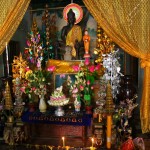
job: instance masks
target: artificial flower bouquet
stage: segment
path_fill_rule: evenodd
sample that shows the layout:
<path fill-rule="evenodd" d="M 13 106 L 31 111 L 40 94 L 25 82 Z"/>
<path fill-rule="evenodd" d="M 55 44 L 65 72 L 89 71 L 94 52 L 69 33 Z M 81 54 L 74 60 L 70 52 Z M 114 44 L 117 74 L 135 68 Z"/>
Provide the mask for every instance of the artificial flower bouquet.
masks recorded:
<path fill-rule="evenodd" d="M 25 79 L 23 80 L 21 89 L 22 91 L 23 92 L 29 96 L 29 100 L 30 99 L 32 94 L 34 93 L 34 94 L 39 96 L 40 97 L 47 94 L 47 86 L 51 84 L 50 83 L 51 73 L 55 70 L 55 66 L 50 66 L 50 67 L 46 69 L 48 70 L 34 70 L 34 71 L 28 68 L 26 70 Z"/>
<path fill-rule="evenodd" d="M 43 43 L 41 39 L 41 37 L 36 25 L 36 23 L 34 20 L 33 24 L 31 32 L 30 32 L 26 42 L 28 47 L 29 48 L 25 48 L 24 55 L 25 58 L 28 62 L 29 67 L 26 67 L 25 73 L 25 77 L 22 82 L 22 86 L 21 90 L 26 94 L 27 94 L 30 100 L 32 101 L 32 95 L 36 95 L 40 97 L 46 95 L 48 91 L 48 85 L 50 85 L 50 83 L 51 73 L 55 70 L 55 66 L 51 66 L 46 69 L 45 68 L 45 63 L 44 54 Z"/>
<path fill-rule="evenodd" d="M 78 98 L 78 100 L 84 99 L 83 100 L 85 103 L 85 105 L 91 105 L 91 98 L 93 95 L 94 86 L 93 85 L 95 80 L 98 79 L 101 73 L 100 68 L 100 64 L 96 65 L 92 64 L 88 58 L 86 60 L 85 58 L 84 64 L 82 61 L 79 65 L 73 66 L 73 70 L 78 74 L 75 75 L 75 79 L 74 83 L 68 75 L 67 84 L 68 85 L 70 89 L 70 93 L 73 97 Z"/>

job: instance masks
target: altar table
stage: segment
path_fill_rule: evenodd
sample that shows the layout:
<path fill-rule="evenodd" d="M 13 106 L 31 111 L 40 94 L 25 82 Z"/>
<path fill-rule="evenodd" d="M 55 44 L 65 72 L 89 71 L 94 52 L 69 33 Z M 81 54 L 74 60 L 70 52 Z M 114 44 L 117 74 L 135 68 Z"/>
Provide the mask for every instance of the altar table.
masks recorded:
<path fill-rule="evenodd" d="M 56 116 L 49 112 L 44 113 L 36 112 L 30 113 L 32 112 L 25 112 L 22 116 L 22 120 L 26 125 L 28 131 L 28 135 L 30 136 L 31 141 L 40 144 L 48 144 L 46 143 L 55 145 L 54 146 L 58 145 L 62 145 L 62 139 L 60 139 L 64 136 L 69 146 L 74 146 L 74 144 L 81 146 L 86 146 L 86 142 L 88 138 L 88 135 L 90 131 L 91 126 L 92 116 L 83 112 L 78 113 L 72 112 L 65 114 L 67 115 L 61 116 Z M 73 140 L 74 142 L 71 141 Z"/>

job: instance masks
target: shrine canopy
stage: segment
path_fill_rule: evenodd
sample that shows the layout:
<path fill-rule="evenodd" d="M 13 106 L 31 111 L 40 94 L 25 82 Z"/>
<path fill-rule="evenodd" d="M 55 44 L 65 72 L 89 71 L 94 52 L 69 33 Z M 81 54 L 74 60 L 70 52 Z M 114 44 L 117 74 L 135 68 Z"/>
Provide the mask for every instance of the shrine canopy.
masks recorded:
<path fill-rule="evenodd" d="M 1 0 L 0 11 L 1 12 L 0 15 L 0 54 L 2 54 L 5 48 L 6 44 L 7 43 L 8 43 L 17 29 L 27 9 L 29 5 L 30 1 L 31 0 L 6 0 Z"/>
<path fill-rule="evenodd" d="M 150 19 L 150 10 L 149 12 L 150 5 L 150 1 L 148 0 L 139 0 L 125 1 L 125 2 L 121 0 L 105 0 L 105 2 L 102 0 L 83 0 L 84 3 L 87 8 L 96 20 L 101 26 L 105 31 L 110 38 L 116 43 L 125 51 L 131 55 L 136 57 L 140 59 L 141 61 L 141 66 L 144 70 L 143 89 L 142 98 L 140 108 L 141 124 L 143 133 L 150 132 L 150 93 L 150 79 L 149 81 L 150 72 L 150 23 L 149 25 Z"/>

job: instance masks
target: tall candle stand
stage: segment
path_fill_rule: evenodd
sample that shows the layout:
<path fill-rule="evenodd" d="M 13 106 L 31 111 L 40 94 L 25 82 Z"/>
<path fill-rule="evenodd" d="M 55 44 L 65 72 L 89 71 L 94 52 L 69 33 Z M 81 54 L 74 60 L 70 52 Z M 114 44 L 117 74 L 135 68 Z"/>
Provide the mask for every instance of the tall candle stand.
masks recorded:
<path fill-rule="evenodd" d="M 5 59 L 4 62 L 5 62 L 4 66 L 5 64 L 4 69 L 4 75 L 8 77 L 10 74 L 9 60 L 9 53 L 8 48 L 8 44 L 6 42 L 5 55 Z"/>
<path fill-rule="evenodd" d="M 21 118 L 24 108 L 25 102 L 24 104 L 22 97 L 22 93 L 20 89 L 21 87 L 20 88 L 21 83 L 21 79 L 20 78 L 16 78 L 15 81 L 14 87 L 15 91 L 15 97 L 14 110 L 14 114 L 16 118 L 16 124 L 20 126 L 21 125 L 22 127 L 23 123 L 21 119 Z"/>
<path fill-rule="evenodd" d="M 111 91 L 111 87 L 110 83 L 107 84 L 106 95 L 106 101 L 105 108 L 107 116 L 106 125 L 106 129 L 107 127 L 106 132 L 106 145 L 107 149 L 111 149 L 111 144 L 112 144 L 111 140 L 112 128 L 112 114 L 114 111 L 113 97 Z"/>

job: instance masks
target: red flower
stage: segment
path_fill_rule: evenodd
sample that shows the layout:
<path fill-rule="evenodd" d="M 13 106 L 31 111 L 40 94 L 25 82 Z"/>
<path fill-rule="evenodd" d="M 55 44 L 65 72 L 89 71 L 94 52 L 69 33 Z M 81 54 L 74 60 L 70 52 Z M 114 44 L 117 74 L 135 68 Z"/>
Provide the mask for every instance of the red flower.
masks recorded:
<path fill-rule="evenodd" d="M 84 86 L 82 85 L 80 85 L 80 90 L 83 91 L 84 90 Z"/>
<path fill-rule="evenodd" d="M 25 70 L 26 72 L 30 70 L 32 70 L 28 67 L 26 67 Z"/>
<path fill-rule="evenodd" d="M 47 69 L 47 71 L 53 72 L 56 68 L 55 66 L 49 66 Z"/>
<path fill-rule="evenodd" d="M 95 70 L 99 70 L 101 66 L 99 65 L 101 64 L 99 64 L 95 66 Z"/>
<path fill-rule="evenodd" d="M 24 52 L 26 54 L 30 51 L 27 49 L 25 49 Z"/>
<path fill-rule="evenodd" d="M 89 67 L 89 70 L 92 74 L 95 70 L 95 66 L 93 65 Z"/>

